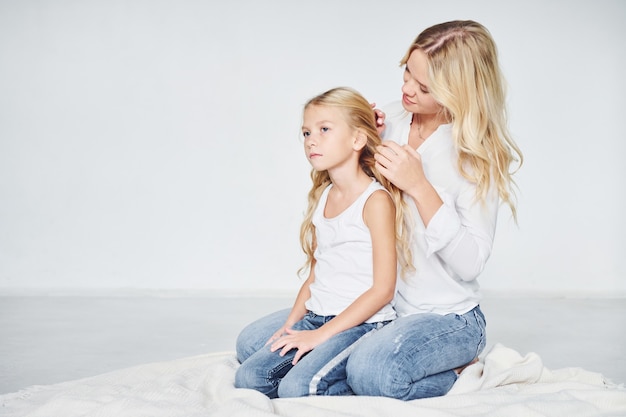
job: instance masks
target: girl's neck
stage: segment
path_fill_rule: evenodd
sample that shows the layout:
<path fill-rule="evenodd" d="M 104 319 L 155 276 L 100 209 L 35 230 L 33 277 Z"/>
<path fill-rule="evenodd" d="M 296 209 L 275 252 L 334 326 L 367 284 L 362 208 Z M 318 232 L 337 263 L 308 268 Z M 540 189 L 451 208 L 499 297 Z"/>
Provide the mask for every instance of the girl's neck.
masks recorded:
<path fill-rule="evenodd" d="M 359 167 L 358 172 L 344 175 L 331 175 L 331 179 L 333 186 L 329 193 L 324 210 L 324 216 L 328 218 L 333 218 L 344 212 L 349 206 L 353 204 L 372 182 L 372 179 Z"/>
<path fill-rule="evenodd" d="M 346 172 L 345 170 L 340 172 L 329 172 L 329 175 L 336 193 L 347 196 L 349 195 L 360 194 L 372 181 L 370 177 L 359 167 L 353 172 Z"/>

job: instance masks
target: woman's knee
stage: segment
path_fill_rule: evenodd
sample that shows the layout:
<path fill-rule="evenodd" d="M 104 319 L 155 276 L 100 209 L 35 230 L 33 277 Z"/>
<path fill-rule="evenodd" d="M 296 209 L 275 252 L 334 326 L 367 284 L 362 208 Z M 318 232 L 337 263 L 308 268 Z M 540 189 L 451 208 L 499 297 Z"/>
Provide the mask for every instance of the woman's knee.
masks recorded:
<path fill-rule="evenodd" d="M 346 371 L 348 384 L 352 390 L 356 395 L 385 396 L 384 387 L 389 385 L 391 376 L 384 353 L 381 350 L 382 346 L 377 346 L 369 340 L 361 344 L 352 352 L 347 362 Z"/>
<path fill-rule="evenodd" d="M 397 382 L 395 373 L 389 368 L 382 366 L 377 366 L 357 365 L 349 360 L 347 370 L 347 378 L 348 384 L 352 390 L 356 395 L 377 396 L 382 396 L 394 398 L 402 398 L 409 389 L 409 384 L 402 385 Z"/>
<path fill-rule="evenodd" d="M 407 342 L 397 326 L 392 323 L 365 340 L 352 352 L 348 360 L 346 369 L 348 385 L 356 395 L 381 396 L 396 398 L 403 398 L 409 395 L 414 377 L 420 373 L 418 364 L 412 362 L 407 354 L 410 350 Z M 409 372 L 407 363 L 411 363 L 411 372 Z"/>

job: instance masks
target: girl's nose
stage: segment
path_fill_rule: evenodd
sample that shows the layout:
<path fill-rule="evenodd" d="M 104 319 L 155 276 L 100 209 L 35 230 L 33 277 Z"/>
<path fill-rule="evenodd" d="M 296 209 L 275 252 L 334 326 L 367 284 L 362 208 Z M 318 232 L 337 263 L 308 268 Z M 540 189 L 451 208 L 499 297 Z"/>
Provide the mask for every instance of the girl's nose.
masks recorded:
<path fill-rule="evenodd" d="M 310 135 L 306 137 L 305 142 L 305 146 L 310 149 L 311 147 L 315 145 L 315 141 L 313 140 L 312 135 Z"/>

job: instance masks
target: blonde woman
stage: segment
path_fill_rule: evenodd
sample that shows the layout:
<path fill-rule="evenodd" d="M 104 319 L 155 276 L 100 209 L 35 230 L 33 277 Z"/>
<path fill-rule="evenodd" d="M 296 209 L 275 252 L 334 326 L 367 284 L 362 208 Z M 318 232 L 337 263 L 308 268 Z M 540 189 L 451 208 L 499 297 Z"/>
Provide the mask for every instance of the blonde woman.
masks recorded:
<path fill-rule="evenodd" d="M 491 253 L 500 203 L 508 204 L 515 215 L 512 187 L 511 167 L 516 160 L 520 165 L 523 157 L 507 130 L 504 83 L 499 68 L 496 46 L 487 29 L 474 21 L 453 21 L 432 26 L 421 33 L 411 45 L 401 62 L 405 69 L 401 101 L 378 113 L 378 121 L 384 125 L 383 137 L 387 140 L 378 148 L 376 168 L 404 193 L 416 221 L 413 228 L 413 236 L 416 271 L 398 282 L 398 294 L 394 303 L 398 319 L 360 344 L 351 355 L 347 367 L 348 383 L 356 394 L 393 397 L 406 400 L 445 395 L 453 385 L 461 368 L 477 359 L 486 343 L 485 320 L 479 306 L 480 298 L 478 279 Z"/>
<path fill-rule="evenodd" d="M 313 395 L 339 395 L 352 393 L 346 383 L 345 367 L 352 344 L 371 330 L 381 328 L 397 316 L 391 304 L 395 292 L 398 260 L 403 270 L 411 270 L 411 257 L 408 242 L 402 193 L 374 168 L 376 147 L 381 145 L 374 114 L 367 100 L 354 90 L 347 88 L 335 88 L 312 99 L 304 107 L 302 131 L 306 156 L 312 166 L 312 188 L 309 193 L 307 212 L 301 228 L 301 243 L 307 258 L 305 268 L 309 273 L 298 294 L 293 306 L 282 323 L 274 327 L 274 332 L 263 346 L 244 360 L 236 372 L 235 387 L 256 389 L 271 398 Z"/>

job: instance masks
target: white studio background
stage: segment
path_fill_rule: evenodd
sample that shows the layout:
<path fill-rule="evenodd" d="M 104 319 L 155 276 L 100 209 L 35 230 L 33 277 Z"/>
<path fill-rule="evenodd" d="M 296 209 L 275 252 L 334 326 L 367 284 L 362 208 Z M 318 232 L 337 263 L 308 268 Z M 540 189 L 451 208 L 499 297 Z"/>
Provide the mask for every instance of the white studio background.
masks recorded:
<path fill-rule="evenodd" d="M 626 65 L 626 1 L 453 1 L 431 2 L 414 0 L 366 1 L 146 0 L 0 0 L 0 293 L 24 292 L 171 290 L 220 293 L 294 293 L 301 283 L 295 273 L 304 259 L 297 240 L 309 186 L 308 167 L 298 133 L 303 102 L 332 86 L 349 85 L 380 105 L 400 98 L 401 70 L 397 64 L 414 37 L 427 26 L 452 19 L 474 19 L 486 25 L 497 41 L 509 90 L 510 126 L 527 159 L 519 175 L 519 222 L 516 226 L 503 208 L 492 258 L 480 281 L 487 292 L 626 295 L 625 163 Z"/>

